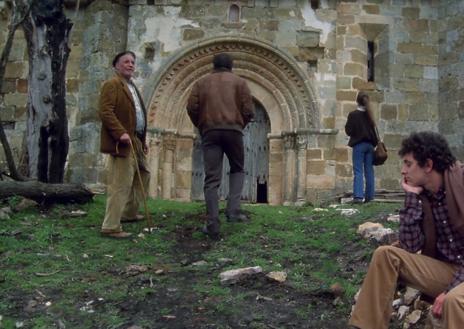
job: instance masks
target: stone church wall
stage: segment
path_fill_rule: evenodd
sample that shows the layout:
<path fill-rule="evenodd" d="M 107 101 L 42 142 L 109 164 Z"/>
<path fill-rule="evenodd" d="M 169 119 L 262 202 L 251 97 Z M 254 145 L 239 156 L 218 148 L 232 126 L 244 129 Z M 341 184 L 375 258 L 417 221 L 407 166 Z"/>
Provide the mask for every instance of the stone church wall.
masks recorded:
<path fill-rule="evenodd" d="M 444 1 L 439 11 L 439 56 L 438 60 L 439 64 L 439 129 L 446 137 L 452 146 L 455 153 L 460 160 L 464 162 L 464 20 L 462 19 L 464 15 L 464 1 Z"/>
<path fill-rule="evenodd" d="M 384 166 L 376 168 L 376 188 L 398 189 L 400 161 L 396 155 L 401 139 L 414 130 L 432 130 L 444 132 L 459 156 L 464 159 L 463 118 L 463 24 L 461 18 L 464 11 L 463 1 L 384 1 L 376 0 L 354 1 L 250 0 L 232 1 L 132 0 L 122 1 L 96 0 L 76 12 L 71 6 L 66 13 L 74 23 L 71 35 L 71 50 L 67 75 L 67 104 L 71 140 L 67 173 L 67 181 L 92 183 L 104 181 L 104 159 L 99 153 L 98 92 L 101 82 L 111 75 L 111 60 L 114 54 L 127 48 L 137 53 L 137 75 L 135 79 L 151 112 L 151 161 L 155 170 L 149 191 L 154 196 L 188 200 L 190 188 L 191 156 L 194 134 L 189 122 L 174 129 L 168 114 L 156 107 L 158 83 L 171 73 L 175 79 L 175 71 L 166 71 L 177 57 L 182 60 L 182 52 L 213 38 L 247 38 L 254 40 L 266 49 L 274 48 L 281 58 L 288 58 L 287 66 L 303 73 L 312 98 L 311 115 L 293 118 L 297 124 L 287 129 L 275 102 L 267 108 L 271 125 L 269 140 L 270 156 L 269 175 L 275 183 L 269 193 L 270 203 L 314 202 L 352 189 L 351 149 L 346 146 L 348 139 L 343 130 L 348 113 L 354 109 L 357 90 L 368 90 L 381 134 L 390 152 L 390 157 Z M 27 55 L 22 31 L 18 31 L 9 61 L 3 90 L 4 104 L 0 114 L 8 134 L 17 156 L 25 126 L 25 106 L 27 99 Z M 8 14 L 5 2 L 0 0 L 0 44 L 4 44 Z M 375 48 L 374 81 L 367 81 L 368 41 Z M 264 102 L 273 94 L 263 90 L 249 72 L 250 81 L 258 99 Z M 229 20 L 232 4 L 238 8 L 240 20 L 234 23 Z M 249 69 L 245 64 L 238 71 L 246 75 Z M 196 69 L 204 70 L 205 66 L 199 62 Z M 318 10 L 310 7 L 318 2 Z"/>

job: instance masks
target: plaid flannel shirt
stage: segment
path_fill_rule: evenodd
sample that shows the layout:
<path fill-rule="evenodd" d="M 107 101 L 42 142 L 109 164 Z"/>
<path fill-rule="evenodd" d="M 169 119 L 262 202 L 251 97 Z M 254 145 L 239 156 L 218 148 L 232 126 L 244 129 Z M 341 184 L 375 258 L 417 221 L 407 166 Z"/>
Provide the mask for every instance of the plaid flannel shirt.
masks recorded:
<path fill-rule="evenodd" d="M 439 259 L 459 266 L 452 281 L 447 288 L 447 292 L 464 281 L 464 237 L 459 234 L 450 224 L 448 218 L 448 211 L 445 198 L 445 189 L 440 189 L 435 195 L 426 192 L 431 206 L 436 229 L 437 245 L 437 249 L 439 254 Z M 424 217 L 421 201 L 416 193 L 406 193 L 405 204 L 404 208 L 400 210 L 400 223 L 399 236 L 401 247 L 406 250 L 413 253 L 421 250 L 424 244 L 424 234 L 422 228 L 422 224 Z"/>

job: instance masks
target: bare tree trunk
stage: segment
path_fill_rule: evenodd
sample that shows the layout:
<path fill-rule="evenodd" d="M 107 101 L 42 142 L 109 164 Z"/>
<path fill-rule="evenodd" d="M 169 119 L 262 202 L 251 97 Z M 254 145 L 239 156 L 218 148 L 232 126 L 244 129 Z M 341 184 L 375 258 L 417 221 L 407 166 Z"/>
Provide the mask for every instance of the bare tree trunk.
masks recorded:
<path fill-rule="evenodd" d="M 65 16 L 63 10 L 63 0 L 34 0 L 29 14 L 24 21 L 23 26 L 28 47 L 29 59 L 28 123 L 27 135 L 29 172 L 31 177 L 43 182 L 58 183 L 62 182 L 64 177 L 64 169 L 68 152 L 69 144 L 68 128 L 65 104 L 65 75 L 68 56 L 70 51 L 68 44 L 69 34 L 72 24 Z"/>
<path fill-rule="evenodd" d="M 13 0 L 13 5 L 11 17 L 11 21 L 8 27 L 8 32 L 7 37 L 0 59 L 0 92 L 3 87 L 4 78 L 6 67 L 11 50 L 15 32 L 16 32 L 17 28 L 23 21 L 28 14 L 30 7 L 28 4 L 24 4 Z M 7 163 L 11 178 L 18 180 L 25 180 L 25 178 L 18 172 L 7 137 L 4 131 L 1 117 L 0 119 L 0 141 L 3 147 Z M 3 100 L 3 93 L 0 96 L 0 108 L 2 108 Z"/>

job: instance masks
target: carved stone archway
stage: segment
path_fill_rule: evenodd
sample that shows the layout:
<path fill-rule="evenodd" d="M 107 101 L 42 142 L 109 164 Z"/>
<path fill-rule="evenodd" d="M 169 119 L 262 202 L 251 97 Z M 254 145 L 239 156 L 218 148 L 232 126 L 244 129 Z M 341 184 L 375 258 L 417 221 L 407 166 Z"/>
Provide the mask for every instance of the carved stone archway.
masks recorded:
<path fill-rule="evenodd" d="M 152 143 L 159 154 L 152 159 L 158 163 L 150 165 L 159 172 L 152 173 L 151 193 L 165 198 L 190 199 L 192 150 L 195 136 L 194 129 L 185 111 L 185 107 L 191 88 L 196 81 L 211 72 L 213 55 L 222 52 L 230 53 L 234 60 L 234 72 L 247 80 L 253 96 L 265 107 L 271 123 L 269 177 L 270 203 L 281 203 L 295 198 L 297 186 L 298 168 L 296 161 L 287 161 L 287 152 L 294 153 L 294 149 L 288 149 L 288 135 L 299 130 L 317 130 L 319 126 L 319 112 L 314 91 L 307 74 L 290 55 L 265 41 L 245 36 L 223 36 L 204 40 L 180 50 L 165 64 L 152 83 L 154 89 L 148 108 L 149 127 L 152 132 Z M 291 177 L 282 177 L 282 172 L 290 173 Z M 293 154 L 289 158 L 296 159 Z"/>

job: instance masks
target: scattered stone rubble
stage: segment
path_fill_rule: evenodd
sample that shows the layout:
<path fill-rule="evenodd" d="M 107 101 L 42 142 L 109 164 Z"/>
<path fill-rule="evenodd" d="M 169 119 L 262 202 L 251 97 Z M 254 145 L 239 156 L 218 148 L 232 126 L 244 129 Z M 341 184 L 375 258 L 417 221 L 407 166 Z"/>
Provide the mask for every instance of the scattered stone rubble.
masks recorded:
<path fill-rule="evenodd" d="M 382 243 L 380 244 L 385 244 L 393 242 L 397 240 L 397 234 L 390 228 L 386 228 L 381 224 L 379 223 L 365 222 L 358 227 L 357 233 L 364 237 L 366 239 L 373 239 L 377 242 Z"/>
<path fill-rule="evenodd" d="M 242 280 L 251 276 L 256 275 L 263 272 L 262 268 L 260 266 L 256 266 L 254 267 L 249 267 L 237 269 L 230 270 L 220 273 L 219 276 L 221 284 L 225 285 L 234 284 Z"/>
<path fill-rule="evenodd" d="M 219 274 L 221 284 L 225 285 L 229 285 L 238 283 L 256 275 L 263 273 L 262 267 L 258 266 L 253 267 L 249 267 L 229 270 L 223 272 Z M 287 273 L 283 271 L 273 271 L 266 274 L 266 278 L 271 281 L 282 283 L 286 281 L 287 277 Z"/>
<path fill-rule="evenodd" d="M 0 220 L 6 220 L 10 219 L 10 214 L 11 216 L 12 211 L 10 207 L 5 207 L 0 209 Z"/>

